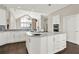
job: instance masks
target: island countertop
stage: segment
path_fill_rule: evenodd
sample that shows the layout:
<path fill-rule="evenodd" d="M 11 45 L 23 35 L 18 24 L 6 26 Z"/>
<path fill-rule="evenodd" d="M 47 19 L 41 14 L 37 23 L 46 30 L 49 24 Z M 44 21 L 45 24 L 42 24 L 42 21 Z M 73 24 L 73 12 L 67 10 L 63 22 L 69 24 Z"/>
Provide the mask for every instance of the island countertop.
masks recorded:
<path fill-rule="evenodd" d="M 65 34 L 64 32 L 53 33 L 47 32 L 42 32 L 44 33 L 40 32 L 41 33 L 37 32 L 31 32 L 32 35 L 30 35 L 26 34 L 30 37 L 39 37 L 40 38 L 41 37 L 54 35 Z M 38 35 L 33 35 L 36 34 Z"/>

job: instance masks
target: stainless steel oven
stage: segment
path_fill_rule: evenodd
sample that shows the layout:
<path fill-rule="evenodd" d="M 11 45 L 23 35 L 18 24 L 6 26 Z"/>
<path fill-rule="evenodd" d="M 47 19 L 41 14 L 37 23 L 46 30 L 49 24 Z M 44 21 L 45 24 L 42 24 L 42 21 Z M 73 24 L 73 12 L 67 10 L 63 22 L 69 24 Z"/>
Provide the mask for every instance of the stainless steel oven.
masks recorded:
<path fill-rule="evenodd" d="M 53 31 L 55 32 L 59 32 L 59 24 L 54 24 L 53 27 Z"/>

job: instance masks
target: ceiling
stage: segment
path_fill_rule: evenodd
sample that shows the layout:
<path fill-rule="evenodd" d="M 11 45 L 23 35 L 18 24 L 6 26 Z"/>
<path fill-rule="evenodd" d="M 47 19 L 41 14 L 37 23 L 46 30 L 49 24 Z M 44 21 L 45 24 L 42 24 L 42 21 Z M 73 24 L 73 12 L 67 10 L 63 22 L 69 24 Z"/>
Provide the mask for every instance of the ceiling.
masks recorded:
<path fill-rule="evenodd" d="M 44 13 L 48 13 L 46 14 L 52 13 L 56 11 L 69 5 L 70 4 L 3 4 L 9 8 L 13 8 L 24 9 L 24 10 L 37 12 Z"/>

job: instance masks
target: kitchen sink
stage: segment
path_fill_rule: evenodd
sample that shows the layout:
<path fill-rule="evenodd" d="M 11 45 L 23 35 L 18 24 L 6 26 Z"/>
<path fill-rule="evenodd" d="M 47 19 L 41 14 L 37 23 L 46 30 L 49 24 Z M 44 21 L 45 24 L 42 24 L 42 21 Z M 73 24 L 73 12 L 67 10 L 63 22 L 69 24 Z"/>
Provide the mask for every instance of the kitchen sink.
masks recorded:
<path fill-rule="evenodd" d="M 41 34 L 34 34 L 32 35 L 39 36 L 43 34 Z"/>

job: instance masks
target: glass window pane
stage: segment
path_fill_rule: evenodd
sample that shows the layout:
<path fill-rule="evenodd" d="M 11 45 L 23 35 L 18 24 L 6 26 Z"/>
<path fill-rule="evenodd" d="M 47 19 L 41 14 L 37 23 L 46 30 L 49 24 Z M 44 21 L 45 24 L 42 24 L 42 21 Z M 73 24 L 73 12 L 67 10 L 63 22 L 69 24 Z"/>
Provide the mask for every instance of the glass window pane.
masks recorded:
<path fill-rule="evenodd" d="M 30 24 L 26 24 L 27 27 L 30 27 Z"/>
<path fill-rule="evenodd" d="M 29 20 L 27 16 L 24 16 L 24 17 L 20 19 L 22 29 L 23 28 L 28 28 L 26 29 L 31 28 L 30 25 L 32 22 L 32 20 Z"/>
<path fill-rule="evenodd" d="M 25 24 L 21 23 L 21 27 L 25 26 L 23 25 Z"/>

